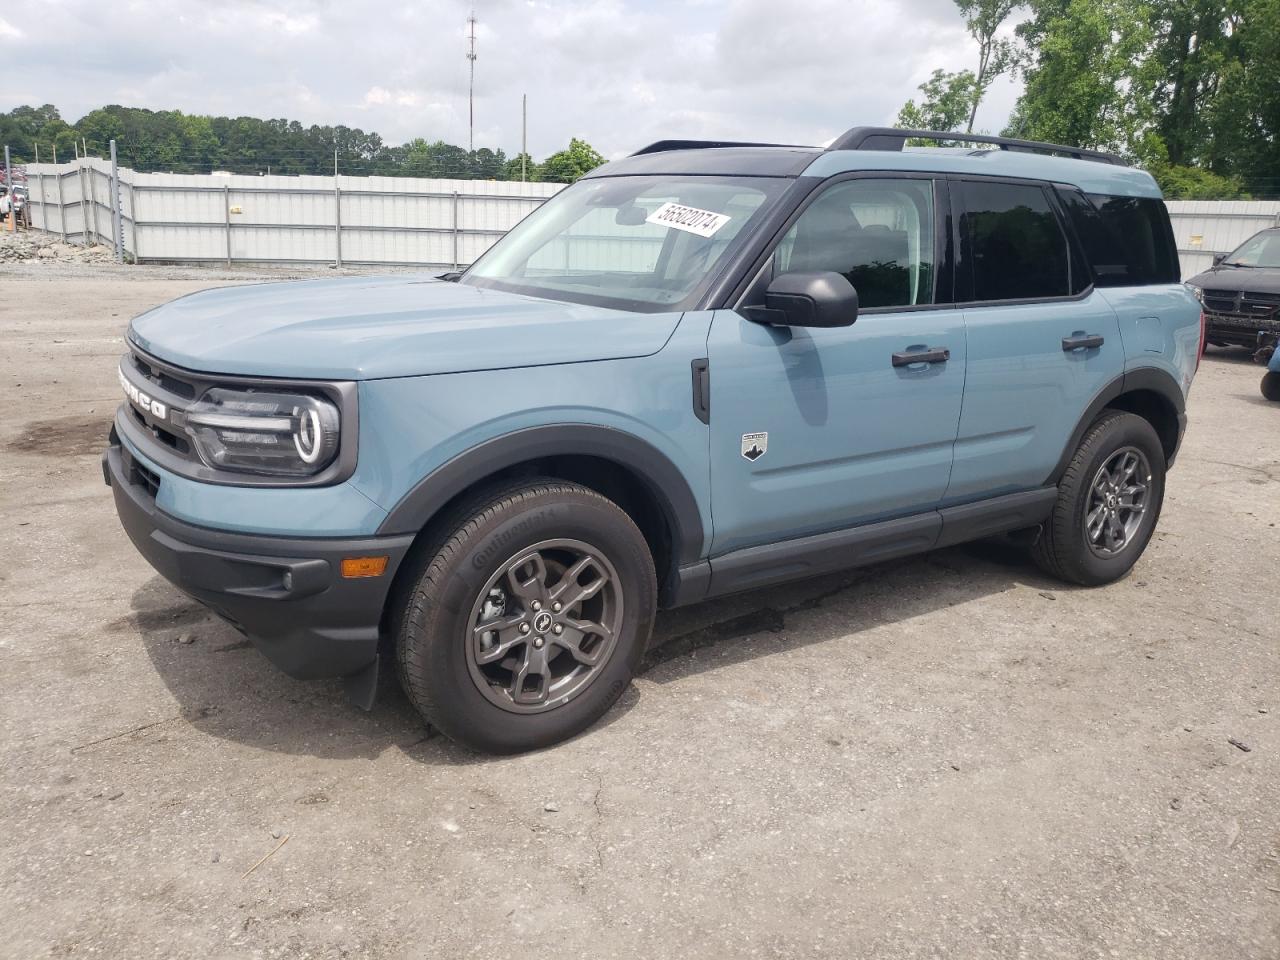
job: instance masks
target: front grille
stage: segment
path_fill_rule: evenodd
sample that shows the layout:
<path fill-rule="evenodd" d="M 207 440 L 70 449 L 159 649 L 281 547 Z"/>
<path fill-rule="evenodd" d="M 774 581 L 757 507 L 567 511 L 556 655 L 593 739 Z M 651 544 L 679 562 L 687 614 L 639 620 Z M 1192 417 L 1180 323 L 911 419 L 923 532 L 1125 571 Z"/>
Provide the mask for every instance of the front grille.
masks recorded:
<path fill-rule="evenodd" d="M 135 351 L 131 351 L 130 360 L 135 368 L 145 379 L 167 391 L 189 400 L 194 400 L 196 396 L 196 385 L 177 377 L 170 371 L 163 370 L 154 362 Z"/>
<path fill-rule="evenodd" d="M 1280 294 L 1211 289 L 1207 289 L 1202 292 L 1206 311 L 1220 315 L 1261 320 L 1270 320 L 1280 309 Z"/>
<path fill-rule="evenodd" d="M 162 363 L 132 347 L 123 364 L 130 368 L 131 378 L 141 388 L 151 384 L 153 397 L 166 404 L 169 416 L 161 418 L 131 403 L 125 405 L 131 420 L 144 433 L 141 438 L 135 437 L 135 443 L 144 440 L 155 447 L 143 447 L 151 456 L 162 451 L 194 463 L 199 463 L 198 455 L 180 425 L 181 408 L 201 394 L 206 387 L 184 371 Z"/>

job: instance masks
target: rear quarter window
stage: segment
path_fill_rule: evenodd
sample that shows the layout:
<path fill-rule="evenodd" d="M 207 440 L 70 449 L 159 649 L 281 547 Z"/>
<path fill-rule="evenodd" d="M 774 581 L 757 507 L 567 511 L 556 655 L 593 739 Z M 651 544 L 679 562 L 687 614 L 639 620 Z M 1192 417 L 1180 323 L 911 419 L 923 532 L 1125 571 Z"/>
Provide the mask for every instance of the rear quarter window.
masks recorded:
<path fill-rule="evenodd" d="M 1093 274 L 1096 286 L 1107 287 L 1177 283 L 1180 278 L 1180 267 L 1171 227 L 1164 203 L 1158 199 L 1083 193 L 1073 188 L 1059 191 Z"/>

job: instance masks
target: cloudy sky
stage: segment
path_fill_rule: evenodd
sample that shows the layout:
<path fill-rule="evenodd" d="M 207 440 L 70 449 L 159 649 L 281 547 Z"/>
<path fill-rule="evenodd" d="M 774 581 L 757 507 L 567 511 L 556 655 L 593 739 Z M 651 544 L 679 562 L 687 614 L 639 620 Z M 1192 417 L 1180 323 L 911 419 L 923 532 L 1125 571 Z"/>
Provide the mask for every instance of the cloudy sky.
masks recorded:
<path fill-rule="evenodd" d="M 977 55 L 951 0 L 495 0 L 362 3 L 331 0 L 212 0 L 11 0 L 0 7 L 0 111 L 24 104 L 54 103 L 68 121 L 107 103 L 191 112 L 295 119 L 307 124 L 345 124 L 380 133 L 391 144 L 418 136 L 466 145 L 467 135 L 466 17 L 473 8 L 477 19 L 476 144 L 519 152 L 521 93 L 529 94 L 529 151 L 539 158 L 581 136 L 610 158 L 657 139 L 680 137 L 819 143 L 858 123 L 888 124 L 932 69 L 973 67 Z M 1000 129 L 1018 93 L 1012 81 L 1001 81 L 978 113 L 978 128 Z"/>

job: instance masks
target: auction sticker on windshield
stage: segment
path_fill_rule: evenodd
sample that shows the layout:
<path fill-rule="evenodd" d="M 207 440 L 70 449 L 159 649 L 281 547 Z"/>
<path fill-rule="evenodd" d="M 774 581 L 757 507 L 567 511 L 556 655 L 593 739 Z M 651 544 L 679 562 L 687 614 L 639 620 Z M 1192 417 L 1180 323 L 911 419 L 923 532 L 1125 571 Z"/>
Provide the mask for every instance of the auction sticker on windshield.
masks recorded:
<path fill-rule="evenodd" d="M 711 237 L 730 220 L 729 216 L 668 201 L 647 217 L 646 222 L 653 223 L 692 233 L 704 237 Z"/>

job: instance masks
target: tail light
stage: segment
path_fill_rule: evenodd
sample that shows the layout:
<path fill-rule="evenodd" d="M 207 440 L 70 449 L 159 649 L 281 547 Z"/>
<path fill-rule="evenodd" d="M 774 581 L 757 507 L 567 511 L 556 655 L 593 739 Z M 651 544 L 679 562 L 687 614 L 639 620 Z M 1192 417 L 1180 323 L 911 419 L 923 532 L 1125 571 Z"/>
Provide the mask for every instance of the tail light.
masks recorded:
<path fill-rule="evenodd" d="M 1206 316 L 1203 309 L 1200 314 L 1200 336 L 1196 367 L 1197 372 L 1201 360 L 1205 352 L 1207 343 L 1207 323 Z"/>

